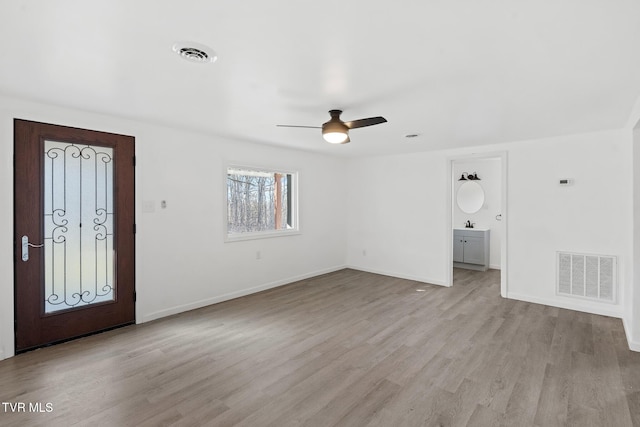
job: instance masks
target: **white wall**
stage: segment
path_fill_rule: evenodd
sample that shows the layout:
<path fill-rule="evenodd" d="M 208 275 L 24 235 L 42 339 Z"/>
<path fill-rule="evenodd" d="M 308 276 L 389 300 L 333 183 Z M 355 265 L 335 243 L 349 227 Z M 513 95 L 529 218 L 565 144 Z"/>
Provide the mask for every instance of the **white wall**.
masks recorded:
<path fill-rule="evenodd" d="M 347 264 L 358 269 L 444 285 L 447 275 L 446 255 L 442 245 L 444 240 L 451 237 L 451 230 L 446 228 L 448 210 L 445 201 L 447 197 L 447 162 L 443 152 L 433 152 L 350 160 L 348 170 L 348 232 Z"/>
<path fill-rule="evenodd" d="M 623 130 L 560 137 L 467 149 L 352 160 L 349 165 L 349 211 L 347 263 L 353 267 L 393 275 L 401 275 L 436 284 L 447 284 L 450 232 L 447 228 L 446 206 L 448 202 L 446 163 L 450 157 L 474 153 L 508 151 L 508 260 L 507 295 L 511 298 L 621 317 L 625 285 L 632 277 L 631 243 L 632 211 L 631 191 L 632 169 L 630 136 Z M 618 256 L 620 293 L 617 305 L 555 296 L 556 254 L 558 250 Z M 573 187 L 563 188 L 556 183 L 561 178 L 575 179 Z"/>
<path fill-rule="evenodd" d="M 634 172 L 633 181 L 633 234 L 634 280 L 628 282 L 626 290 L 627 296 L 625 303 L 625 328 L 630 347 L 636 351 L 640 351 L 640 121 L 638 121 L 632 134 L 633 154 L 633 168 Z"/>
<path fill-rule="evenodd" d="M 622 317 L 626 285 L 632 278 L 632 262 L 631 255 L 632 203 L 631 194 L 633 174 L 631 156 L 631 142 L 627 131 L 613 131 L 566 137 L 559 137 L 519 145 L 509 152 L 509 296 L 547 304 L 579 309 Z M 613 255 L 618 257 L 619 304 L 613 305 L 576 301 L 570 298 L 555 296 L 555 254 L 557 250 L 574 252 Z M 557 181 L 563 178 L 574 179 L 573 186 L 561 187 Z"/>
<path fill-rule="evenodd" d="M 136 136 L 138 164 L 136 173 L 137 247 L 137 322 L 145 321 L 344 267 L 346 240 L 344 214 L 346 201 L 345 192 L 340 190 L 344 180 L 344 160 L 303 152 L 241 142 L 162 126 L 0 97 L 0 282 L 0 359 L 14 354 L 13 323 L 13 165 L 13 118 L 19 118 Z M 301 235 L 227 243 L 223 243 L 224 171 L 228 161 L 246 165 L 267 166 L 299 171 Z M 142 213 L 142 200 L 155 202 L 155 213 Z M 167 200 L 167 209 L 159 209 L 160 200 Z M 255 259 L 259 249 L 263 259 Z"/>
<path fill-rule="evenodd" d="M 189 135 L 182 131 L 162 130 L 162 136 L 156 132 L 151 138 L 153 144 L 142 144 L 141 164 L 143 169 L 141 196 L 143 200 L 156 202 L 156 212 L 139 214 L 142 224 L 141 233 L 138 237 L 141 272 L 139 276 L 140 320 L 145 321 L 226 298 L 338 268 L 343 266 L 346 242 L 343 215 L 346 194 L 341 189 L 344 168 L 342 160 L 277 148 L 247 144 L 236 141 L 223 142 L 204 135 Z M 224 189 L 226 167 L 229 163 L 269 167 L 299 171 L 300 224 L 302 235 L 245 241 L 223 242 L 224 224 L 222 217 L 225 204 Z M 167 210 L 157 206 L 162 199 L 167 201 Z M 187 283 L 190 287 L 187 293 L 178 285 Z M 256 251 L 261 252 L 261 260 L 256 259 Z"/>
<path fill-rule="evenodd" d="M 495 218 L 501 211 L 501 158 L 488 158 L 486 159 L 456 160 L 453 165 L 454 192 L 453 215 L 453 228 L 463 228 L 468 219 L 474 224 L 475 228 L 490 229 L 490 268 L 500 269 L 501 257 L 501 222 Z M 476 181 L 483 189 L 485 196 L 484 204 L 478 212 L 471 214 L 464 213 L 457 205 L 455 196 L 460 186 L 467 181 L 458 181 L 463 172 L 470 173 L 477 173 L 481 181 Z"/>

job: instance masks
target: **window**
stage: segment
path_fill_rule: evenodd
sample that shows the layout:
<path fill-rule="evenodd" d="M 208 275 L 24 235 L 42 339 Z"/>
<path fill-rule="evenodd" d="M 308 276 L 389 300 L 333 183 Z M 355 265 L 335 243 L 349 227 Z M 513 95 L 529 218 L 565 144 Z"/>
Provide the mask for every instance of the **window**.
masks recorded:
<path fill-rule="evenodd" d="M 264 237 L 294 233 L 298 231 L 296 205 L 296 188 L 297 174 L 289 172 L 235 167 L 228 167 L 227 172 L 227 238 L 231 240 Z"/>

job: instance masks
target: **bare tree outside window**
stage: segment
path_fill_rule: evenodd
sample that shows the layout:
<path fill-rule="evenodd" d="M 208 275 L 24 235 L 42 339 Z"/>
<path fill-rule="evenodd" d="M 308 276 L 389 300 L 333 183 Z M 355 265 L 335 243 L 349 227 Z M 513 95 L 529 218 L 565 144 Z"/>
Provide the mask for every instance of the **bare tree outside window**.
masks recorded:
<path fill-rule="evenodd" d="M 290 230 L 295 228 L 293 211 L 293 177 L 292 173 L 274 171 L 254 170 L 238 168 L 228 168 L 227 175 L 227 231 L 228 235 L 247 233 L 253 233 L 284 230 Z"/>

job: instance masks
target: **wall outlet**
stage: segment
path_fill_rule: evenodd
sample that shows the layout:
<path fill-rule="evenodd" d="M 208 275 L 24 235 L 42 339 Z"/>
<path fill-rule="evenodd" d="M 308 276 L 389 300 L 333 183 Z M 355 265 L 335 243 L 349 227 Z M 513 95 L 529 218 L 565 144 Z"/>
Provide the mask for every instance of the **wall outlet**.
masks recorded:
<path fill-rule="evenodd" d="M 256 251 L 256 259 L 259 260 L 262 258 L 261 253 L 261 251 Z"/>
<path fill-rule="evenodd" d="M 362 251 L 362 255 L 365 256 L 367 256 L 367 252 L 366 249 L 363 249 Z"/>

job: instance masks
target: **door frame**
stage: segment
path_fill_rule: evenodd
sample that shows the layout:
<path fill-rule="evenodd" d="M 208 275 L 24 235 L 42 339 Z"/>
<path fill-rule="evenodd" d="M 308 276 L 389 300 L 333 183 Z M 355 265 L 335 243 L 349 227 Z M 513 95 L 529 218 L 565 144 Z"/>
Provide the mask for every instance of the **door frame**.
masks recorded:
<path fill-rule="evenodd" d="M 446 237 L 446 266 L 447 275 L 445 281 L 445 286 L 449 287 L 453 286 L 453 215 L 455 199 L 454 191 L 455 187 L 454 183 L 456 178 L 453 175 L 454 164 L 459 161 L 479 160 L 488 159 L 500 159 L 501 169 L 501 210 L 502 218 L 500 227 L 501 237 L 501 296 L 508 299 L 508 190 L 507 186 L 508 168 L 508 151 L 494 151 L 496 152 L 476 153 L 447 157 L 446 178 L 447 185 L 446 188 L 447 206 L 446 227 L 445 233 Z"/>
<path fill-rule="evenodd" d="M 13 311 L 14 327 L 13 336 L 14 354 L 123 326 L 136 323 L 137 305 L 135 301 L 136 285 L 136 238 L 135 234 L 136 208 L 135 137 L 111 132 L 62 125 L 54 123 L 15 118 L 12 122 L 14 159 L 13 176 L 13 233 L 14 237 L 13 278 Z M 19 235 L 25 233 L 36 236 L 38 243 L 45 237 L 32 234 L 34 230 L 29 231 L 25 222 L 20 230 L 17 216 L 20 205 L 25 206 L 25 202 L 18 203 L 18 186 L 20 181 L 29 188 L 34 181 L 28 176 L 37 174 L 40 183 L 36 184 L 42 199 L 43 167 L 41 158 L 36 162 L 38 171 L 27 169 L 27 173 L 18 174 L 17 151 L 19 123 L 21 139 L 39 138 L 41 148 L 45 137 L 82 145 L 113 146 L 115 165 L 120 164 L 114 177 L 114 201 L 116 212 L 114 226 L 116 233 L 116 249 L 125 251 L 121 257 L 116 256 L 115 267 L 125 274 L 116 279 L 125 284 L 121 291 L 116 290 L 116 298 L 113 303 L 96 303 L 93 319 L 100 319 L 92 329 L 87 322 L 83 328 L 76 323 L 66 336 L 59 336 L 57 328 L 70 321 L 84 319 L 88 321 L 89 307 L 72 309 L 40 316 L 43 330 L 56 331 L 51 338 L 44 338 L 47 342 L 26 347 L 23 340 L 22 348 L 18 349 L 18 280 L 20 275 L 31 276 L 21 263 L 21 245 Z M 43 227 L 42 218 L 39 218 L 37 228 Z M 27 164 L 27 168 L 33 168 L 33 164 Z M 74 311 L 81 316 L 73 317 Z M 36 254 L 40 251 L 36 250 L 31 253 Z M 130 298 L 128 291 L 132 292 Z"/>

